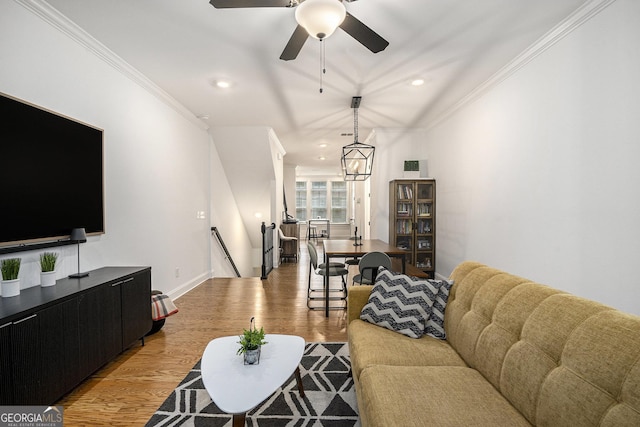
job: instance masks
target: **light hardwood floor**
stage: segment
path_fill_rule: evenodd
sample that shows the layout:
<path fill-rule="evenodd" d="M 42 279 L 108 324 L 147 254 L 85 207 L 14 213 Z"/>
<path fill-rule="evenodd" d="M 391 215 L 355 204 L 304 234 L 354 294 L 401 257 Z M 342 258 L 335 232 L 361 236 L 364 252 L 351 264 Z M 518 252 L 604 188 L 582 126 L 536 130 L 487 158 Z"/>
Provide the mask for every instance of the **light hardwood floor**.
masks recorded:
<path fill-rule="evenodd" d="M 309 258 L 306 249 L 306 242 L 301 243 L 301 258 L 298 263 L 285 263 L 273 271 L 265 281 L 255 278 L 216 278 L 203 283 L 174 302 L 180 311 L 167 319 L 162 331 L 147 337 L 145 346 L 135 345 L 86 380 L 76 389 L 55 405 L 63 405 L 65 426 L 143 426 L 151 416 L 200 358 L 208 342 L 217 337 L 239 334 L 243 328 L 248 328 L 250 317 L 255 316 L 257 327 L 264 326 L 266 333 L 294 334 L 301 336 L 308 342 L 317 341 L 325 342 L 346 341 L 346 310 L 331 311 L 328 318 L 324 316 L 324 311 L 310 311 L 306 305 Z M 321 278 L 317 275 L 311 282 L 321 286 Z"/>

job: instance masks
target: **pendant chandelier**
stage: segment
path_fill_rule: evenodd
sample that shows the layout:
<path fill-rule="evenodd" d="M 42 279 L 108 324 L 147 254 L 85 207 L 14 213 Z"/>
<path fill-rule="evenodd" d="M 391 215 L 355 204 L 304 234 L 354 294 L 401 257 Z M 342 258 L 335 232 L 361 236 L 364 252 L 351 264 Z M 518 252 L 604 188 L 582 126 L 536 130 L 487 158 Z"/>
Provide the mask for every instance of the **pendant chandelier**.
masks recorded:
<path fill-rule="evenodd" d="M 354 142 L 343 147 L 341 159 L 343 173 L 345 181 L 363 181 L 367 179 L 371 176 L 375 151 L 375 147 L 371 145 L 358 142 L 358 109 L 362 98 L 358 96 L 352 98 L 352 102 L 351 106 L 354 110 Z"/>

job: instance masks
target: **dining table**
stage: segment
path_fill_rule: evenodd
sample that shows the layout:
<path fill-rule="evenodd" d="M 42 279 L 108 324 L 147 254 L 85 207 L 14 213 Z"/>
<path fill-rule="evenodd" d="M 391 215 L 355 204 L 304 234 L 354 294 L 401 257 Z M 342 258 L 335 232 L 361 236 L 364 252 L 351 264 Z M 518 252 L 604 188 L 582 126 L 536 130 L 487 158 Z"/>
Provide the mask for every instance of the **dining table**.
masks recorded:
<path fill-rule="evenodd" d="M 325 316 L 329 317 L 329 263 L 332 258 L 360 258 L 365 254 L 371 252 L 383 252 L 391 257 L 395 257 L 401 259 L 402 272 L 405 273 L 405 262 L 407 251 L 387 243 L 378 239 L 357 239 L 358 245 L 355 239 L 346 239 L 344 240 L 334 239 L 323 240 L 324 260 L 326 271 L 324 278 L 325 308 Z"/>

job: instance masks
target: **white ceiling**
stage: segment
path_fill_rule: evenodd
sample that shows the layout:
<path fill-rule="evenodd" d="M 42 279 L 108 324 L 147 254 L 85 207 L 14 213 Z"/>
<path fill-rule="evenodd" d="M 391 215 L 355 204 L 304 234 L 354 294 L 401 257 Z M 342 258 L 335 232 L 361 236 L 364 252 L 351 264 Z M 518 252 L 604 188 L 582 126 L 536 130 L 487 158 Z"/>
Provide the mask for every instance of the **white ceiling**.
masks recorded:
<path fill-rule="evenodd" d="M 171 95 L 197 116 L 206 116 L 208 126 L 271 126 L 286 150 L 285 163 L 298 165 L 307 171 L 331 168 L 339 172 L 340 147 L 354 141 L 352 136 L 340 136 L 353 131 L 353 111 L 350 107 L 352 96 L 363 96 L 359 112 L 359 140 L 363 141 L 373 128 L 425 128 L 581 6 L 586 0 L 359 0 L 345 4 L 348 11 L 390 42 L 387 50 L 373 54 L 340 29 L 326 40 L 326 73 L 323 78 L 324 93 L 320 93 L 320 42 L 310 37 L 295 61 L 281 61 L 279 56 L 296 26 L 293 8 L 214 9 L 206 0 L 47 0 L 53 6 Z M 218 89 L 213 83 L 219 79 L 231 80 L 233 84 L 228 90 Z M 418 88 L 409 84 L 416 77 L 427 82 Z"/>

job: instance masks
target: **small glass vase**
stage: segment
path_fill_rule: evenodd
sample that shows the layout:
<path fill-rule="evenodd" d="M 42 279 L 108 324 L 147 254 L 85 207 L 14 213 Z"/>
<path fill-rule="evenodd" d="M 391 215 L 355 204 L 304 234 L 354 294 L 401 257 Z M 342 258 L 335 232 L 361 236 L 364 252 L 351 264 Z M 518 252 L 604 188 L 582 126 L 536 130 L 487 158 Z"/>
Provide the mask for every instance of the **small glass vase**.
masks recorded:
<path fill-rule="evenodd" d="M 244 355 L 244 364 L 246 365 L 250 365 L 259 364 L 260 359 L 261 347 L 256 348 L 258 349 L 249 350 L 245 350 Z"/>

